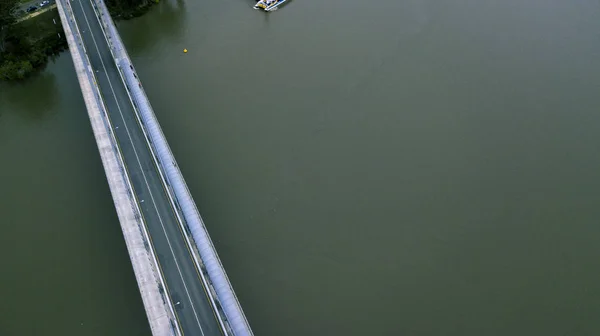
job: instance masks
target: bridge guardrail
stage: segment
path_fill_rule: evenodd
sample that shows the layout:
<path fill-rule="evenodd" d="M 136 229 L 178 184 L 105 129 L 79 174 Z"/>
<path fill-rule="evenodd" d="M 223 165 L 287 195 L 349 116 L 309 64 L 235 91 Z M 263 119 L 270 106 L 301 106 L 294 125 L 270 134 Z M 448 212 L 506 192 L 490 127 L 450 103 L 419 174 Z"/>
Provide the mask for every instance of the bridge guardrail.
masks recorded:
<path fill-rule="evenodd" d="M 163 165 L 160 163 L 160 159 L 156 154 L 152 144 L 152 140 L 147 133 L 145 126 L 139 115 L 139 106 L 134 98 L 125 78 L 126 74 L 123 73 L 123 60 L 120 62 L 116 63 L 120 75 L 121 79 L 125 85 L 126 91 L 135 111 L 135 117 L 139 124 L 143 134 L 146 140 L 149 144 L 149 148 L 154 162 L 157 168 L 161 180 L 165 188 L 170 203 L 182 228 L 188 247 L 193 251 L 192 255 L 196 264 L 201 271 L 200 273 L 201 279 L 204 285 L 210 292 L 210 302 L 218 317 L 219 323 L 224 331 L 229 335 L 230 328 L 223 317 L 223 313 L 218 306 L 218 300 L 215 299 L 216 293 L 210 282 L 206 280 L 205 272 L 205 268 L 200 258 L 195 244 L 192 243 L 189 236 L 190 230 L 188 225 L 182 217 L 181 208 L 174 197 L 172 188 L 165 176 Z M 110 40 L 106 33 L 105 23 L 99 19 L 101 14 L 93 2 L 93 7 L 105 38 L 110 46 Z M 115 63 L 117 59 L 113 50 L 110 51 Z"/>
<path fill-rule="evenodd" d="M 180 335 L 172 304 L 165 296 L 165 284 L 161 273 L 158 268 L 158 263 L 155 253 L 151 251 L 149 235 L 143 223 L 140 209 L 133 193 L 130 179 L 126 171 L 123 157 L 114 133 L 106 107 L 100 91 L 85 47 L 82 42 L 79 27 L 75 21 L 69 0 L 57 0 L 57 5 L 67 36 L 71 33 L 74 43 L 70 43 L 70 47 L 75 46 L 85 69 L 85 74 L 93 92 L 96 106 L 99 110 L 99 115 L 108 135 L 111 147 L 117 161 L 118 172 L 127 187 L 126 191 L 128 200 L 143 244 L 151 271 L 159 294 L 169 320 L 170 334 L 176 336 Z M 133 254 L 124 224 L 121 223 L 123 231 L 138 283 L 140 291 L 144 294 L 146 288 L 144 282 L 149 274 L 143 274 L 144 270 L 137 268 L 135 263 L 140 261 L 139 256 Z M 151 307 L 152 303 L 147 300 L 146 296 L 142 295 L 151 327 L 155 332 L 158 327 L 152 317 L 156 318 L 156 310 Z M 117 196 L 113 194 L 114 202 L 118 203 Z M 106 169 L 106 162 L 101 154 Z M 112 192 L 114 187 L 109 183 Z"/>
<path fill-rule="evenodd" d="M 216 251 L 183 177 L 181 173 L 147 97 L 136 74 L 130 59 L 103 0 L 92 0 L 93 6 L 108 43 L 111 48 L 112 55 L 119 70 L 137 116 L 139 122 L 151 150 L 171 202 L 186 235 L 191 234 L 191 238 L 196 244 L 189 243 L 190 238 L 186 237 L 192 251 L 199 254 L 200 258 L 193 257 L 202 271 L 206 271 L 210 280 L 207 284 L 210 291 L 216 293 L 217 298 L 212 297 L 214 307 L 219 314 L 224 313 L 224 318 L 235 336 L 249 336 L 253 335 L 252 331 Z"/>

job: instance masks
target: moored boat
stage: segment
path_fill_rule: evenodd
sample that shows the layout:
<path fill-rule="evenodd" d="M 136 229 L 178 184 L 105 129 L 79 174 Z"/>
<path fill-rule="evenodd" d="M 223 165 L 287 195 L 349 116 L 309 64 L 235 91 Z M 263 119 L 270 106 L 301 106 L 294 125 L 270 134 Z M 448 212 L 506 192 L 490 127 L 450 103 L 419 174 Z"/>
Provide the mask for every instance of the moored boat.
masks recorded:
<path fill-rule="evenodd" d="M 262 9 L 267 12 L 275 10 L 282 4 L 286 2 L 288 0 L 260 0 L 254 7 L 254 9 Z"/>
<path fill-rule="evenodd" d="M 261 0 L 260 1 L 256 3 L 256 5 L 252 8 L 257 9 L 262 9 L 266 8 L 266 4 L 265 1 Z"/>

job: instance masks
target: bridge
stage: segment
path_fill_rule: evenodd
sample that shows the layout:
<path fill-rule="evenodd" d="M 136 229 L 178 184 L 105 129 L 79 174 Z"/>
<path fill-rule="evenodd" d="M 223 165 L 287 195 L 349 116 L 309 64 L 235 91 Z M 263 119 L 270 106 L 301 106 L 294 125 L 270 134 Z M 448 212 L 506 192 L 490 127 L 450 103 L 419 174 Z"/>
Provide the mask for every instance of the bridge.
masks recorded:
<path fill-rule="evenodd" d="M 220 335 L 249 336 L 253 334 L 208 234 L 133 66 L 103 0 L 57 0 L 57 6 L 93 130 L 143 302 L 153 335 Z"/>

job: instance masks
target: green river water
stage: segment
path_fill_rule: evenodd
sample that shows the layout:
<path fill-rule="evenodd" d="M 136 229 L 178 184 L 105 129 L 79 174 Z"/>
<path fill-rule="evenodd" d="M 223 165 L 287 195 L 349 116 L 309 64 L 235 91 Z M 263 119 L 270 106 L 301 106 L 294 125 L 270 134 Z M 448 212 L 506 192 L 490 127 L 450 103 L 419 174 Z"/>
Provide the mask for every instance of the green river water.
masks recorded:
<path fill-rule="evenodd" d="M 118 24 L 120 32 L 256 335 L 275 336 L 327 335 L 572 336 L 600 336 L 600 145 L 600 3 L 591 0 L 413 1 L 297 0 L 269 15 L 251 9 L 251 0 L 164 1 L 140 18 Z M 69 54 L 64 52 L 37 77 L 20 84 L 0 83 L 0 336 L 74 335 L 146 335 L 150 332 Z"/>

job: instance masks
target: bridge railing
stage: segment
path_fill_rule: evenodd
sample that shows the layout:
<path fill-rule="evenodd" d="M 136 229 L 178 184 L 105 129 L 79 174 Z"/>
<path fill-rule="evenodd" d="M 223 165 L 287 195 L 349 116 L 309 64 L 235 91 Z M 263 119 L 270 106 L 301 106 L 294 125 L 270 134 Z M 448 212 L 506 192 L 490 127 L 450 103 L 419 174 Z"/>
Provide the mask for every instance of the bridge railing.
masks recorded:
<path fill-rule="evenodd" d="M 136 74 L 133 66 L 109 13 L 103 0 L 91 0 L 102 28 L 131 100 L 141 127 L 146 137 L 171 202 L 176 212 L 185 233 L 191 236 L 192 245 L 189 237 L 186 237 L 191 249 L 201 258 L 194 257 L 196 262 L 202 271 L 203 280 L 212 293 L 216 293 L 216 299 L 213 294 L 213 306 L 219 314 L 221 323 L 225 322 L 228 328 L 232 330 L 235 336 L 253 336 L 252 331 L 233 289 L 198 210 L 181 173 L 147 97 Z M 208 276 L 208 282 L 204 277 L 205 271 Z"/>
<path fill-rule="evenodd" d="M 57 0 L 57 5 L 63 26 L 71 49 L 76 49 L 71 51 L 75 65 L 78 75 L 94 131 L 101 154 L 117 210 L 138 284 L 151 327 L 155 335 L 176 336 L 180 335 L 178 323 L 175 317 L 171 301 L 165 295 L 165 285 L 155 254 L 152 250 L 148 233 L 143 223 L 140 209 L 133 193 L 130 179 L 126 171 L 123 157 L 117 141 L 100 91 L 85 47 L 82 41 L 79 28 L 74 18 L 71 5 L 69 0 Z M 114 171 L 115 166 L 108 162 L 106 153 L 102 153 L 100 135 L 95 127 L 97 119 L 99 117 L 111 147 L 111 152 L 115 156 L 117 172 Z M 116 183 L 111 183 L 110 175 L 117 173 L 125 184 L 125 190 L 120 190 Z M 126 202 L 130 211 L 131 217 L 119 210 Z M 161 314 L 166 316 L 168 320 L 168 327 L 159 323 Z M 140 235 L 132 236 L 131 226 L 133 221 Z M 145 253 L 140 254 L 140 250 L 135 247 L 137 241 L 141 241 Z M 85 93 L 93 93 L 93 106 L 88 105 L 90 96 Z M 127 202 L 121 200 L 124 191 Z M 94 113 L 91 109 L 95 111 L 95 107 L 99 113 Z M 147 286 L 156 286 L 155 290 Z M 161 301 L 163 308 L 159 307 Z M 85 86 L 90 90 L 84 90 Z M 85 79 L 81 77 L 84 73 Z"/>

